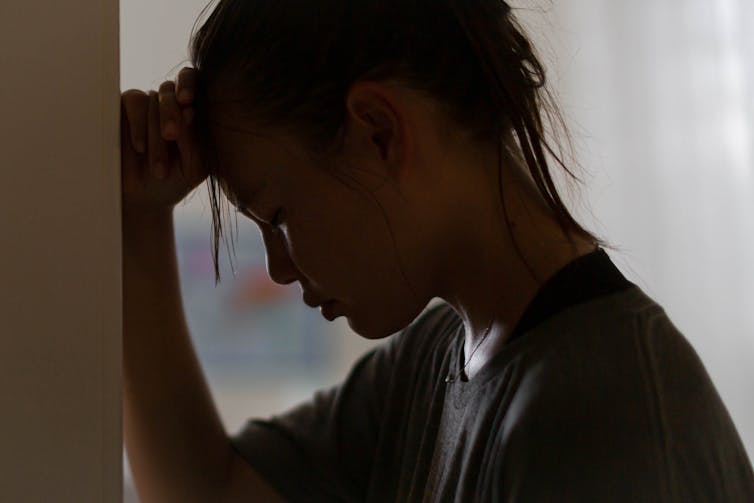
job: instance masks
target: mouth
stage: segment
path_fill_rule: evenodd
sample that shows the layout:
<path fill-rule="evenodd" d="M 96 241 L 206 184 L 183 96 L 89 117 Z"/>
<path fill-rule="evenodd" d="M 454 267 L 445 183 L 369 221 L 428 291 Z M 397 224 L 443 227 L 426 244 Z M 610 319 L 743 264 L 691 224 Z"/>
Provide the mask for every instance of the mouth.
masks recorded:
<path fill-rule="evenodd" d="M 320 311 L 323 317 L 325 317 L 328 321 L 332 321 L 338 316 L 335 312 L 335 308 L 336 300 L 331 300 L 324 303 L 320 306 Z"/>
<path fill-rule="evenodd" d="M 315 308 L 326 303 L 330 301 L 324 301 L 312 300 L 312 296 L 309 295 L 305 293 L 303 296 L 303 302 L 308 306 L 312 308 Z"/>

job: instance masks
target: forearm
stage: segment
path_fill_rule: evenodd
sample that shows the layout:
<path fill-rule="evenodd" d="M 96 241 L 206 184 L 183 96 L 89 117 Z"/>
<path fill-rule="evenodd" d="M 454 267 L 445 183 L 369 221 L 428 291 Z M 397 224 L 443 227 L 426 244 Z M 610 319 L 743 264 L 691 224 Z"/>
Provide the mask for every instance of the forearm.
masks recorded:
<path fill-rule="evenodd" d="M 143 502 L 209 501 L 224 482 L 232 450 L 203 375 L 187 329 L 180 293 L 172 212 L 167 210 L 157 215 L 124 216 L 123 274 L 124 386 L 124 432 L 127 451 L 137 489 Z"/>

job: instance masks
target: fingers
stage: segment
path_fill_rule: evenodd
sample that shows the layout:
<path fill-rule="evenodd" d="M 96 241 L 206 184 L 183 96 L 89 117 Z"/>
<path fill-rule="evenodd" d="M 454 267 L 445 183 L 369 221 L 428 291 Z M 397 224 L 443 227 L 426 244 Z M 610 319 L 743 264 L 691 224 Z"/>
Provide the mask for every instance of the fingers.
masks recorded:
<path fill-rule="evenodd" d="M 171 81 L 164 81 L 159 88 L 159 110 L 161 134 L 163 139 L 175 141 L 178 137 L 181 125 L 182 117 L 182 113 L 175 98 L 175 84 Z"/>
<path fill-rule="evenodd" d="M 195 131 L 189 128 L 185 128 L 180 135 L 174 144 L 177 145 L 180 162 L 178 165 L 184 178 L 193 176 L 197 170 L 201 170 L 200 161 Z M 193 109 L 184 109 L 184 112 L 193 112 Z"/>
<path fill-rule="evenodd" d="M 181 106 L 188 106 L 193 104 L 197 77 L 197 70 L 189 67 L 183 67 L 180 71 L 176 79 L 176 94 L 178 102 Z"/>
<path fill-rule="evenodd" d="M 140 154 L 144 154 L 146 149 L 147 129 L 147 114 L 149 98 L 147 94 L 139 90 L 132 89 L 122 93 L 122 103 L 128 123 L 131 143 L 134 149 Z"/>
<path fill-rule="evenodd" d="M 179 73 L 178 84 L 171 81 L 163 82 L 158 91 L 149 91 L 148 94 L 134 89 L 122 93 L 122 103 L 130 134 L 130 139 L 135 151 L 146 155 L 146 168 L 156 178 L 165 178 L 171 170 L 171 164 L 180 158 L 189 163 L 195 163 L 196 152 L 188 126 L 193 118 L 193 110 L 191 106 L 195 92 L 196 70 L 189 68 L 185 68 Z M 189 92 L 189 100 L 184 99 L 185 105 L 179 104 L 175 92 Z"/>
<path fill-rule="evenodd" d="M 144 163 L 142 162 L 143 156 L 139 155 L 133 146 L 133 136 L 132 126 L 129 122 L 127 108 L 123 100 L 121 103 L 120 137 L 121 145 L 121 181 L 124 187 L 132 187 L 132 181 L 136 178 L 143 178 L 142 168 Z"/>
<path fill-rule="evenodd" d="M 163 139 L 159 98 L 159 94 L 154 91 L 149 91 L 148 122 L 148 130 L 147 134 L 148 138 L 148 158 L 149 168 L 155 177 L 161 179 L 167 177 L 168 159 L 169 161 L 167 142 Z"/>
<path fill-rule="evenodd" d="M 188 67 L 183 67 L 176 78 L 176 95 L 179 105 L 183 107 L 189 107 L 193 105 L 195 97 L 195 91 L 198 73 L 196 69 Z M 195 111 L 191 108 L 184 108 L 182 112 L 182 117 L 185 125 L 190 125 Z"/>

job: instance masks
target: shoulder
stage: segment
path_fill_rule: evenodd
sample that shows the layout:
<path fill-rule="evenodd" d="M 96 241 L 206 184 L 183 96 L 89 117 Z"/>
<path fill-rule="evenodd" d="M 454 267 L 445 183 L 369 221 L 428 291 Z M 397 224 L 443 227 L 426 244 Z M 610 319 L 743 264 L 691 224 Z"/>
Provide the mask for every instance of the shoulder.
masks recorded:
<path fill-rule="evenodd" d="M 508 410 L 516 413 L 506 415 L 507 427 L 517 440 L 551 442 L 551 449 L 564 448 L 563 455 L 590 449 L 595 456 L 608 444 L 629 448 L 647 444 L 648 439 L 655 441 L 660 433 L 657 408 L 662 407 L 661 398 L 670 393 L 683 395 L 682 401 L 690 397 L 682 381 L 692 373 L 704 372 L 701 363 L 692 361 L 695 355 L 683 336 L 672 324 L 661 307 L 637 288 L 577 306 L 549 320 L 527 335 L 530 339 L 517 351 L 518 379 Z M 568 444 L 578 441 L 580 448 Z M 668 359 L 677 363 L 668 365 Z"/>
<path fill-rule="evenodd" d="M 598 405 L 610 406 L 612 411 L 621 410 L 625 407 L 645 407 L 647 401 L 666 391 L 668 386 L 675 386 L 675 392 L 686 391 L 679 380 L 693 375 L 706 377 L 706 373 L 696 353 L 687 340 L 669 318 L 664 309 L 640 289 L 637 287 L 576 306 L 546 322 L 529 334 L 529 346 L 523 349 L 521 359 L 526 362 L 526 379 L 531 385 L 520 399 L 541 400 L 541 406 L 569 405 L 569 413 L 583 413 L 590 417 Z"/>
<path fill-rule="evenodd" d="M 647 295 L 639 287 L 635 286 L 626 290 L 574 306 L 546 321 L 528 334 L 534 354 L 550 366 L 570 369 L 575 372 L 605 372 L 605 377 L 619 378 L 623 377 L 616 366 L 628 366 L 647 365 L 651 360 L 661 356 L 670 356 L 698 361 L 695 353 L 685 337 L 670 319 L 663 307 Z"/>
<path fill-rule="evenodd" d="M 721 467 L 703 460 L 716 460 L 724 465 L 731 459 L 737 459 L 740 443 L 725 408 L 696 352 L 660 306 L 637 288 L 578 307 L 532 334 L 542 339 L 540 344 L 531 344 L 521 355 L 524 366 L 498 438 L 501 456 L 518 461 L 502 469 L 512 482 L 533 491 L 560 491 L 564 494 L 598 494 L 608 499 L 618 491 L 624 496 L 620 501 L 636 500 L 653 495 L 656 501 L 668 501 L 682 489 L 677 483 L 691 482 L 687 463 L 694 459 L 700 484 L 710 484 Z"/>

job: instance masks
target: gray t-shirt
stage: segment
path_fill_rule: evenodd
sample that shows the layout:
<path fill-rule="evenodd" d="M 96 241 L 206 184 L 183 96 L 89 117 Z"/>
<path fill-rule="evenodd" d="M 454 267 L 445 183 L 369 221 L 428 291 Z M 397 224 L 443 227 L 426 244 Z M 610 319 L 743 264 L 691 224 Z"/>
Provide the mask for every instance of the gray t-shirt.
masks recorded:
<path fill-rule="evenodd" d="M 233 447 L 286 499 L 293 502 L 680 502 L 754 503 L 754 473 L 731 419 L 698 356 L 661 307 L 635 285 L 630 288 L 565 308 L 510 342 L 469 381 L 444 382 L 449 372 L 457 375 L 463 362 L 463 321 L 448 304 L 441 303 L 425 311 L 411 325 L 359 359 L 342 385 L 315 393 L 312 400 L 267 420 L 250 420 L 232 438 Z"/>

